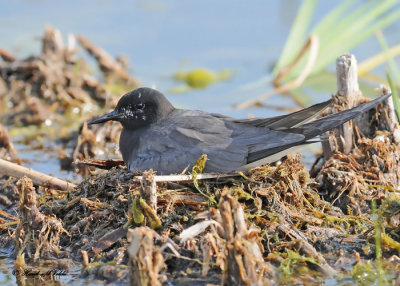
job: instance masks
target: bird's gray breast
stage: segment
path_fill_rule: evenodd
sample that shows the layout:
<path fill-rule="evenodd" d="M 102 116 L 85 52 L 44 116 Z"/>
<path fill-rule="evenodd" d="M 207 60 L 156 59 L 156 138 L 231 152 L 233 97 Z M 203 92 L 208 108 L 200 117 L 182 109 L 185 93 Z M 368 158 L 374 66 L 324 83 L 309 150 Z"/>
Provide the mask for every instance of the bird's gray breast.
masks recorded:
<path fill-rule="evenodd" d="M 135 154 L 139 147 L 140 142 L 139 139 L 142 132 L 142 130 L 128 130 L 124 128 L 123 128 L 120 135 L 119 146 L 122 157 L 128 168 L 130 169 L 130 158 Z"/>
<path fill-rule="evenodd" d="M 164 174 L 179 173 L 200 157 L 202 153 L 197 146 L 198 138 L 194 138 L 190 139 L 183 135 L 186 131 L 179 128 L 179 121 L 175 122 L 168 120 L 163 121 L 134 131 L 123 130 L 120 139 L 120 148 L 122 156 L 130 171 L 142 171 L 152 169 L 159 174 Z"/>

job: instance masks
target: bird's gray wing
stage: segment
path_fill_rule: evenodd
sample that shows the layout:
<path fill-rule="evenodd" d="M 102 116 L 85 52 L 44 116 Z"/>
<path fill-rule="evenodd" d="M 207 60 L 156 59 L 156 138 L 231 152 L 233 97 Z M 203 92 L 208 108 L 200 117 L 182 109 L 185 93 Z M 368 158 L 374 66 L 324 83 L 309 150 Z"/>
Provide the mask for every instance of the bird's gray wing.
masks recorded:
<path fill-rule="evenodd" d="M 248 164 L 248 158 L 251 153 L 260 151 L 265 149 L 278 147 L 282 144 L 299 143 L 304 141 L 304 136 L 300 134 L 277 131 L 262 127 L 255 127 L 250 125 L 228 121 L 205 112 L 195 111 L 176 110 L 163 121 L 154 125 L 141 135 L 139 147 L 136 153 L 132 155 L 130 170 L 138 169 L 143 170 L 153 168 L 160 174 L 179 173 L 189 165 L 189 167 L 203 154 L 207 154 L 208 158 L 204 172 L 227 172 L 241 169 L 242 166 Z"/>
<path fill-rule="evenodd" d="M 257 127 L 268 127 L 275 130 L 281 130 L 289 128 L 293 128 L 298 126 L 316 117 L 322 113 L 322 111 L 326 109 L 331 104 L 332 100 L 329 100 L 324 102 L 316 104 L 304 109 L 285 115 L 267 118 L 257 118 L 241 119 L 237 119 L 218 114 L 213 114 L 214 116 L 228 120 L 232 121 L 232 122 L 248 124 Z"/>
<path fill-rule="evenodd" d="M 234 143 L 231 137 L 232 131 L 224 125 L 224 121 L 214 117 L 207 113 L 199 111 L 176 110 L 165 119 L 158 123 L 153 125 L 140 135 L 140 143 L 137 149 L 131 156 L 130 163 L 131 163 L 130 170 L 144 170 L 152 168 L 160 174 L 180 173 L 187 167 L 191 168 L 193 163 L 203 154 L 207 154 L 208 158 L 205 171 L 210 172 L 222 172 L 234 170 L 229 166 L 238 166 L 246 163 L 247 149 L 242 146 L 238 146 L 234 147 Z"/>
<path fill-rule="evenodd" d="M 392 94 L 387 94 L 370 101 L 348 110 L 344 110 L 340 112 L 329 115 L 308 123 L 306 123 L 298 127 L 287 130 L 289 132 L 301 133 L 305 136 L 307 140 L 324 133 L 335 128 L 352 119 L 364 113 L 373 108 L 390 97 Z"/>
<path fill-rule="evenodd" d="M 283 151 L 298 145 L 309 143 L 311 139 L 337 127 L 371 109 L 391 96 L 391 94 L 387 94 L 351 109 L 332 114 L 294 128 L 287 129 L 281 131 L 291 134 L 300 134 L 304 136 L 304 140 L 301 142 L 293 142 L 290 140 L 282 140 L 282 144 L 279 146 L 272 147 L 259 145 L 257 149 L 250 152 L 248 158 L 249 163 L 254 162 Z"/>

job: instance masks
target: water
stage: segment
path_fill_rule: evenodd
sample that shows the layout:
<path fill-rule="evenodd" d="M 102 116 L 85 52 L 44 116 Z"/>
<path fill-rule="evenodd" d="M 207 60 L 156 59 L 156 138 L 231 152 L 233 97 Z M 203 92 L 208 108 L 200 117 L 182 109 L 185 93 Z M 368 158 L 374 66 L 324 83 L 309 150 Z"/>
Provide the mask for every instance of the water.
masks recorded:
<path fill-rule="evenodd" d="M 61 30 L 64 35 L 70 33 L 83 35 L 113 55 L 124 54 L 130 59 L 132 73 L 143 81 L 143 85 L 154 86 L 163 91 L 178 85 L 171 78 L 177 70 L 204 67 L 217 71 L 224 68 L 236 70 L 236 75 L 231 81 L 217 84 L 205 90 L 195 90 L 188 93 L 176 95 L 167 94 L 173 103 L 181 107 L 201 109 L 235 115 L 247 116 L 249 111 L 234 111 L 232 104 L 242 101 L 250 95 L 244 94 L 232 98 L 233 91 L 245 84 L 268 74 L 269 67 L 277 58 L 283 45 L 300 1 L 254 1 L 250 6 L 245 1 L 119 1 L 117 6 L 114 1 L 72 1 L 60 3 L 41 0 L 43 1 L 21 1 L 4 4 L 0 12 L 0 25 L 13 29 L 0 29 L 0 45 L 21 55 L 36 53 L 40 48 L 40 42 L 32 40 L 42 35 L 44 26 L 48 24 Z M 265 116 L 269 111 L 261 111 Z M 321 7 L 325 10 L 330 7 Z"/>
<path fill-rule="evenodd" d="M 221 113 L 237 117 L 246 117 L 251 114 L 257 116 L 271 116 L 283 113 L 275 110 L 254 108 L 243 110 L 235 110 L 232 105 L 261 94 L 269 90 L 269 86 L 261 84 L 249 89 L 244 88 L 249 84 L 262 79 L 269 74 L 271 66 L 278 58 L 290 29 L 291 25 L 301 1 L 297 0 L 263 0 L 245 1 L 219 0 L 189 1 L 167 0 L 133 1 L 123 0 L 118 2 L 109 0 L 94 1 L 84 0 L 58 1 L 42 0 L 0 1 L 0 47 L 6 48 L 21 57 L 39 53 L 41 43 L 38 39 L 43 33 L 45 25 L 50 25 L 61 30 L 65 38 L 68 33 L 83 35 L 113 55 L 122 54 L 127 56 L 130 61 L 132 74 L 138 77 L 145 86 L 153 86 L 163 91 L 174 104 L 182 108 L 198 109 Z M 203 90 L 194 90 L 180 94 L 173 94 L 166 92 L 171 88 L 179 86 L 172 78 L 173 74 L 179 70 L 188 70 L 201 67 L 205 67 L 215 71 L 227 68 L 235 71 L 235 75 L 231 80 L 214 84 Z M 59 167 L 57 157 L 50 154 L 43 156 L 42 152 L 25 150 L 21 146 L 20 155 L 28 161 L 26 165 L 42 172 L 55 174 L 61 178 L 74 178 L 70 173 L 56 171 Z M 379 52 L 380 48 L 376 39 L 371 39 L 352 51 L 360 61 Z M 400 23 L 396 23 L 384 32 L 390 46 L 400 43 Z M 334 7 L 340 1 L 320 1 L 314 23 Z M 269 100 L 270 104 L 290 107 L 295 105 L 288 97 L 276 96 Z M 324 93 L 319 92 L 311 94 L 316 101 L 326 100 L 334 90 Z M 7 283 L 7 275 L 0 273 L 0 284 Z M 383 76 L 383 70 L 379 69 L 378 73 Z M 329 69 L 334 70 L 334 65 Z"/>
<path fill-rule="evenodd" d="M 240 92 L 245 85 L 267 76 L 271 67 L 279 56 L 298 8 L 301 1 L 275 0 L 268 1 L 256 0 L 249 3 L 242 1 L 178 1 L 174 0 L 164 1 L 153 0 L 149 1 L 119 1 L 117 6 L 113 1 L 74 1 L 62 2 L 39 0 L 3 2 L 0 6 L 0 45 L 22 56 L 37 53 L 40 48 L 40 43 L 37 39 L 42 35 L 44 26 L 48 24 L 61 30 L 65 38 L 68 33 L 83 35 L 113 55 L 124 54 L 130 59 L 132 73 L 147 86 L 154 86 L 164 92 L 179 85 L 172 80 L 172 75 L 179 70 L 206 67 L 215 71 L 228 68 L 237 72 L 232 80 L 215 84 L 204 90 L 195 90 L 182 94 L 166 94 L 174 104 L 186 108 L 203 109 L 209 111 L 244 117 L 250 114 L 266 116 L 279 112 L 261 109 L 236 110 L 231 106 L 269 90 L 267 84 L 249 92 Z M 380 51 L 379 44 L 374 38 L 353 51 L 360 61 Z M 338 4 L 333 1 L 321 1 L 317 9 L 315 23 L 325 14 Z M 400 27 L 400 22 L 384 31 L 390 45 L 400 42 L 400 36 L 397 32 Z M 271 104 L 294 106 L 290 99 L 277 96 L 270 99 Z M 329 93 L 314 95 L 319 101 L 328 98 Z"/>

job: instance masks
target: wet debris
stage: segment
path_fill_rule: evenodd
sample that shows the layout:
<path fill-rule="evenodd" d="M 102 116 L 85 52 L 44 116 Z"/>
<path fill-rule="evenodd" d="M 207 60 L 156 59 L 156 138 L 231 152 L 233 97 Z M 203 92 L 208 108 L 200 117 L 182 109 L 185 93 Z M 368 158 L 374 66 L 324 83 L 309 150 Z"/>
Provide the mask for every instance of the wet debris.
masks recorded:
<path fill-rule="evenodd" d="M 123 92 L 138 87 L 139 83 L 128 71 L 127 60 L 120 56 L 115 59 L 105 51 L 98 47 L 82 36 L 69 35 L 67 44 L 64 43 L 61 33 L 48 25 L 41 40 L 42 46 L 41 53 L 24 59 L 19 59 L 4 49 L 0 49 L 0 110 L 2 115 L 0 119 L 5 122 L 11 131 L 13 139 L 28 145 L 38 141 L 40 146 L 44 140 L 54 140 L 58 142 L 61 165 L 64 169 L 82 171 L 86 176 L 89 171 L 72 165 L 74 161 L 92 158 L 108 159 L 105 154 L 116 157 L 120 154 L 116 147 L 118 138 L 117 134 L 121 128 L 119 124 L 113 123 L 98 127 L 79 126 L 80 122 L 85 122 L 97 111 L 114 108 L 116 101 Z M 95 58 L 99 67 L 99 72 L 93 72 L 91 67 L 80 55 L 82 48 Z"/>
<path fill-rule="evenodd" d="M 120 80 L 124 81 L 128 84 L 138 86 L 139 82 L 133 77 L 130 74 L 127 70 L 127 59 L 121 56 L 117 57 L 117 59 L 113 59 L 108 53 L 99 47 L 94 45 L 83 36 L 78 36 L 77 39 L 82 46 L 95 58 L 99 65 L 100 69 L 104 74 L 109 83 L 111 77 L 114 80 Z"/>
<path fill-rule="evenodd" d="M 8 161 L 15 162 L 20 162 L 17 151 L 12 142 L 9 136 L 7 128 L 4 125 L 0 124 L 0 158 Z"/>
<path fill-rule="evenodd" d="M 82 275 L 126 284 L 131 279 L 145 283 L 161 283 L 166 278 L 173 283 L 198 283 L 229 284 L 234 282 L 244 285 L 260 285 L 282 283 L 315 283 L 336 275 L 353 275 L 347 270 L 358 259 L 363 264 L 374 256 L 374 226 L 373 215 L 367 203 L 359 213 L 344 211 L 334 205 L 334 198 L 319 196 L 316 182 L 301 163 L 300 155 L 289 157 L 278 166 L 268 165 L 253 170 L 242 176 L 197 180 L 198 187 L 208 196 L 213 195 L 219 206 L 209 208 L 209 199 L 199 193 L 191 180 L 172 183 L 158 181 L 156 185 L 157 201 L 155 213 L 162 223 L 156 230 L 141 225 L 151 225 L 150 220 L 134 221 L 133 201 L 145 200 L 143 194 L 145 187 L 153 190 L 152 175 L 146 177 L 150 185 L 143 184 L 143 178 L 118 167 L 91 176 L 82 182 L 75 191 L 46 197 L 45 202 L 40 200 L 38 210 L 45 215 L 57 218 L 66 232 L 61 232 L 58 244 L 71 259 L 83 262 Z M 365 180 L 358 182 L 360 190 L 372 190 L 371 198 L 380 202 L 379 211 L 382 218 L 382 257 L 390 257 L 396 253 L 399 241 L 399 196 L 389 184 L 372 187 Z M 361 151 L 364 157 L 357 165 L 359 174 L 363 165 L 368 166 L 377 160 Z M 389 276 L 397 271 L 394 263 L 385 268 Z M 375 140 L 366 138 L 359 143 L 359 148 Z M 378 141 L 390 150 L 392 145 L 389 141 Z M 329 186 L 342 191 L 343 185 Z M 126 233 L 131 233 L 131 238 L 127 240 Z M 145 270 L 152 274 L 145 277 Z M 378 157 L 384 153 L 373 153 Z M 134 245 L 134 250 L 130 251 L 130 245 Z M 340 258 L 349 257 L 348 262 Z"/>
<path fill-rule="evenodd" d="M 334 206 L 337 200 L 319 195 L 318 185 L 301 163 L 300 155 L 289 157 L 278 166 L 268 165 L 253 170 L 239 177 L 199 180 L 196 186 L 219 202 L 218 208 L 209 208 L 209 198 L 195 193 L 197 188 L 191 181 L 176 182 L 175 186 L 163 181 L 156 184 L 157 200 L 156 215 L 161 221 L 160 227 L 155 230 L 139 227 L 144 224 L 151 226 L 149 220 L 134 221 L 136 203 L 143 195 L 143 177 L 138 178 L 124 169 L 115 168 L 88 178 L 66 199 L 56 200 L 41 209 L 46 213 L 52 214 L 63 220 L 65 229 L 71 234 L 59 243 L 72 253 L 85 250 L 89 263 L 84 272 L 94 277 L 102 277 L 112 281 L 126 281 L 129 276 L 123 265 L 128 265 L 129 242 L 125 238 L 127 227 L 138 231 L 137 241 L 147 240 L 148 233 L 152 233 L 152 250 L 137 261 L 153 263 L 154 271 L 176 283 L 194 282 L 204 278 L 209 283 L 238 283 L 244 285 L 261 285 L 278 283 L 314 283 L 335 275 L 351 275 L 342 265 L 352 265 L 356 259 L 368 262 L 375 249 L 373 232 L 374 224 L 371 210 L 366 203 L 359 213 Z M 389 184 L 371 188 L 365 180 L 357 183 L 366 190 L 374 190 L 371 198 L 382 202 L 379 209 L 385 219 L 381 222 L 386 231 L 382 235 L 384 257 L 392 255 L 397 250 L 399 219 L 398 202 L 399 198 Z M 374 164 L 373 156 L 367 156 L 368 152 L 359 151 L 365 156 L 356 166 L 360 173 L 361 166 Z M 134 276 L 143 275 L 142 268 L 137 265 L 128 271 Z M 375 140 L 366 138 L 359 142 L 358 148 L 362 148 Z M 154 259 L 155 252 L 163 257 L 165 265 Z M 393 148 L 392 143 L 379 141 L 389 149 Z M 340 257 L 355 257 L 350 260 L 340 262 Z M 329 187 L 342 190 L 343 185 L 337 184 Z M 388 275 L 397 267 L 387 267 Z M 197 196 L 202 197 L 204 204 L 199 204 Z M 114 273 L 113 278 L 104 273 Z M 145 281 L 151 277 L 140 277 Z M 78 254 L 75 259 L 83 259 Z M 153 189 L 151 181 L 149 189 Z"/>
<path fill-rule="evenodd" d="M 59 258 L 62 254 L 59 245 L 60 236 L 64 233 L 68 233 L 63 227 L 62 221 L 54 217 L 42 214 L 37 207 L 36 192 L 31 180 L 27 178 L 22 178 L 16 183 L 20 193 L 20 204 L 19 206 L 21 221 L 16 230 L 16 248 L 15 252 L 17 257 L 22 255 L 25 256 L 24 260 L 28 259 L 33 262 L 38 262 L 39 258 Z"/>
<path fill-rule="evenodd" d="M 59 152 L 59 158 L 65 169 L 73 170 L 79 173 L 85 177 L 92 171 L 96 169 L 89 167 L 92 165 L 98 166 L 98 164 L 86 160 L 93 158 L 118 158 L 116 159 L 112 159 L 108 162 L 105 160 L 101 163 L 109 168 L 113 166 L 121 166 L 125 163 L 119 163 L 113 164 L 114 160 L 122 159 L 119 149 L 119 134 L 122 130 L 120 123 L 109 121 L 104 124 L 88 127 L 86 122 L 80 127 L 78 136 L 74 144 L 75 146 L 71 156 L 62 149 Z M 82 163 L 82 161 L 86 162 L 88 163 Z"/>
<path fill-rule="evenodd" d="M 254 229 L 248 230 L 246 224 L 243 210 L 240 204 L 230 195 L 226 195 L 221 198 L 218 210 L 211 210 L 213 216 L 218 223 L 217 232 L 220 238 L 224 239 L 226 244 L 225 249 L 228 251 L 225 263 L 226 267 L 224 270 L 223 284 L 228 285 L 273 285 L 273 267 L 268 263 L 264 262 L 263 254 L 264 249 L 259 236 L 259 229 Z M 269 271 L 269 275 L 264 275 Z"/>
<path fill-rule="evenodd" d="M 146 285 L 150 286 L 155 285 L 155 286 L 160 285 L 167 280 L 166 276 L 160 273 L 162 270 L 166 270 L 166 266 L 164 262 L 164 258 L 159 247 L 154 246 L 154 236 L 159 236 L 154 231 L 145 227 L 137 227 L 128 231 L 127 239 L 130 244 L 128 249 L 129 259 L 130 285 Z"/>
<path fill-rule="evenodd" d="M 15 243 L 14 258 L 15 256 L 15 266 L 14 273 L 19 284 L 24 284 L 26 280 L 30 277 L 34 276 L 34 280 L 40 280 L 45 278 L 53 280 L 56 273 L 68 273 L 70 269 L 76 264 L 68 258 L 69 254 L 61 250 L 59 243 L 60 236 L 68 232 L 63 228 L 63 224 L 60 220 L 53 216 L 47 216 L 40 212 L 37 206 L 36 191 L 30 179 L 26 178 L 22 178 L 16 183 L 19 190 L 19 214 L 18 225 L 11 237 L 14 239 Z"/>
<path fill-rule="evenodd" d="M 17 203 L 19 200 L 19 191 L 17 187 L 16 186 L 18 179 L 12 177 L 4 176 L 4 175 L 0 177 L 0 209 L 4 211 L 15 210 L 13 211 L 8 214 L 13 215 L 11 216 L 17 215 L 17 212 L 15 211 L 16 207 L 17 207 Z M 0 219 L 0 224 L 6 222 L 6 220 L 2 220 L 5 218 L 1 218 L 3 219 Z M 1 226 L 0 229 L 1 231 Z"/>
<path fill-rule="evenodd" d="M 359 215 L 370 208 L 369 202 L 374 199 L 385 199 L 387 196 L 387 191 L 382 193 L 382 189 L 390 190 L 394 191 L 399 188 L 400 179 L 398 174 L 400 160 L 399 149 L 397 145 L 390 142 L 392 140 L 386 136 L 381 136 L 373 139 L 365 138 L 360 139 L 358 147 L 352 150 L 351 154 L 336 153 L 327 161 L 316 179 L 320 183 L 322 193 L 326 194 L 326 198 L 342 209 L 343 212 L 356 215 Z"/>
<path fill-rule="evenodd" d="M 19 198 L 19 191 L 16 185 L 18 179 L 11 177 L 9 177 L 1 173 L 0 180 L 0 232 L 3 230 L 15 225 L 19 223 L 19 219 L 16 215 L 16 212 L 6 212 L 16 207 L 16 203 Z M 7 129 L 4 125 L 0 124 L 0 160 L 5 160 L 18 163 L 21 161 L 19 157 L 16 149 L 10 139 Z"/>

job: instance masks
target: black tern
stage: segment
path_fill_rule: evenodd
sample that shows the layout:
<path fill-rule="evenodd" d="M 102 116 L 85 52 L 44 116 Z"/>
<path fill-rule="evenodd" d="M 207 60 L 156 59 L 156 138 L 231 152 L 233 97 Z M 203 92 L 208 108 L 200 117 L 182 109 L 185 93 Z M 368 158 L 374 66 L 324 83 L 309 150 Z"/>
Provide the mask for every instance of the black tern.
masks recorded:
<path fill-rule="evenodd" d="M 194 110 L 175 109 L 162 93 L 150 88 L 138 88 L 122 96 L 115 109 L 111 112 L 89 122 L 89 124 L 99 124 L 110 120 L 119 121 L 123 126 L 119 143 L 123 159 L 130 171 L 141 171 L 152 169 L 160 175 L 165 174 L 180 173 L 192 165 L 202 154 L 206 154 L 208 159 L 203 172 L 220 173 L 245 170 L 278 160 L 290 152 L 295 147 L 313 142 L 312 139 L 329 131 L 371 109 L 381 102 L 388 98 L 390 94 L 382 96 L 376 99 L 351 109 L 332 114 L 310 122 L 307 122 L 323 111 L 331 102 L 330 100 L 290 114 L 269 118 L 236 119 L 223 115 Z"/>

